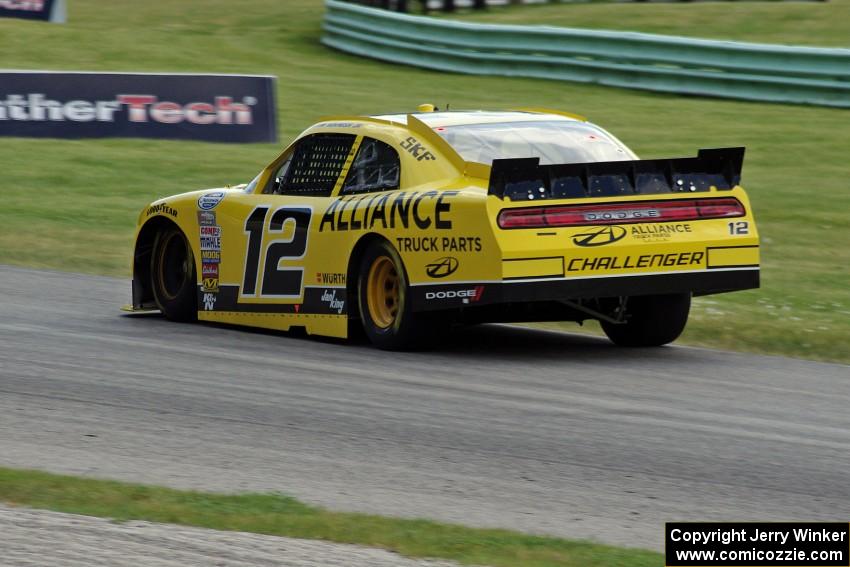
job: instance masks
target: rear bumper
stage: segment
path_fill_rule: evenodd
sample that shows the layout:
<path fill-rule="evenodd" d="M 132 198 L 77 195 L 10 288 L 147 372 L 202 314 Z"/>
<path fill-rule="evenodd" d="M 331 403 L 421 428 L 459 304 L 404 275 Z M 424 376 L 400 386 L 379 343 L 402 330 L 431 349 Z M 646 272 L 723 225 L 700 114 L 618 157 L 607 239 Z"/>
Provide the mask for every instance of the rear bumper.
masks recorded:
<path fill-rule="evenodd" d="M 609 297 L 683 293 L 690 292 L 696 296 L 759 288 L 759 267 L 741 267 L 678 272 L 632 275 L 573 278 L 554 277 L 550 278 L 518 279 L 505 281 L 434 284 L 414 284 L 411 289 L 414 311 L 429 311 L 445 309 L 465 308 L 502 303 L 524 303 Z"/>

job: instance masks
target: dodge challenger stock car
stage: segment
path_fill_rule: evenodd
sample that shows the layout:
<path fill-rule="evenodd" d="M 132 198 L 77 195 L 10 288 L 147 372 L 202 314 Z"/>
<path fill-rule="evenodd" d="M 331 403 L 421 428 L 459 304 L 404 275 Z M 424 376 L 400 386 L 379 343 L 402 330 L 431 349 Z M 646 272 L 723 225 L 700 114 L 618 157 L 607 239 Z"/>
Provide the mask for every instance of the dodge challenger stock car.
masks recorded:
<path fill-rule="evenodd" d="M 686 325 L 692 296 L 756 288 L 759 284 L 759 243 L 747 195 L 739 185 L 744 148 L 701 149 L 696 157 L 641 160 L 614 136 L 579 116 L 548 110 L 496 111 L 436 111 L 427 104 L 414 113 L 326 118 L 307 129 L 247 185 L 191 192 L 161 199 L 144 208 L 139 216 L 133 262 L 132 311 L 159 309 L 169 320 L 199 320 L 280 330 L 303 328 L 307 333 L 344 338 L 361 328 L 372 344 L 385 349 L 416 348 L 450 325 L 493 322 L 598 320 L 612 342 L 626 346 L 657 346 L 676 340 Z"/>

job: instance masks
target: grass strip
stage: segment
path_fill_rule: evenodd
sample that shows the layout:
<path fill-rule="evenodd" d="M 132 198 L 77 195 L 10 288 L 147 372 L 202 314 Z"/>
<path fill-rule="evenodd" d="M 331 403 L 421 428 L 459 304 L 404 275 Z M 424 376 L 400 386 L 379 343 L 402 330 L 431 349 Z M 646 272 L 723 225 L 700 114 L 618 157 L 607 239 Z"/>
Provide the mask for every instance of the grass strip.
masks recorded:
<path fill-rule="evenodd" d="M 650 551 L 620 548 L 592 543 L 523 534 L 502 529 L 480 529 L 419 519 L 401 519 L 355 513 L 334 512 L 305 504 L 293 498 L 276 494 L 215 494 L 53 474 L 37 471 L 0 468 L 0 503 L 93 516 L 112 518 L 119 521 L 136 520 L 186 525 L 205 528 L 330 541 L 386 549 L 409 557 L 449 559 L 464 564 L 499 566 L 554 567 L 586 567 L 605 566 L 628 567 L 657 566 L 663 563 L 661 555 Z"/>

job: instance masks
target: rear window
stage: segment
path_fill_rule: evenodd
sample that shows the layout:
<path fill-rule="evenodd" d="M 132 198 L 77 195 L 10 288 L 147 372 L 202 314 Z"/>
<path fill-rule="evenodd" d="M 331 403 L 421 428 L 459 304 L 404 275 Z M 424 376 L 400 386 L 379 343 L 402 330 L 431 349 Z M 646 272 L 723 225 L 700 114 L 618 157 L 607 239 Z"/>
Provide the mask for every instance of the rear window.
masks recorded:
<path fill-rule="evenodd" d="M 465 160 L 490 165 L 494 159 L 523 158 L 539 157 L 541 165 L 633 160 L 638 158 L 620 142 L 599 128 L 587 123 L 565 121 L 537 121 L 472 124 L 438 127 L 434 128 Z"/>

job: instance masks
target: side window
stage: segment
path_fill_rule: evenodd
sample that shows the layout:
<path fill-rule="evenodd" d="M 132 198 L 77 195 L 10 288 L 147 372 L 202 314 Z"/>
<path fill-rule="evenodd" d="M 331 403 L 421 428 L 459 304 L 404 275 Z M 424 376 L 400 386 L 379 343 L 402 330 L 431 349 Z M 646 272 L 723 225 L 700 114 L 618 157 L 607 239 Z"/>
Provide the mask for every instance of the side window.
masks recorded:
<path fill-rule="evenodd" d="M 342 189 L 342 194 L 353 194 L 398 189 L 400 176 L 400 161 L 397 152 L 389 145 L 378 140 L 366 137 L 362 142 L 351 166 Z"/>
<path fill-rule="evenodd" d="M 264 193 L 284 195 L 330 196 L 356 137 L 349 134 L 316 134 L 307 137 L 297 143 L 294 149 L 279 167 Z"/>

